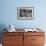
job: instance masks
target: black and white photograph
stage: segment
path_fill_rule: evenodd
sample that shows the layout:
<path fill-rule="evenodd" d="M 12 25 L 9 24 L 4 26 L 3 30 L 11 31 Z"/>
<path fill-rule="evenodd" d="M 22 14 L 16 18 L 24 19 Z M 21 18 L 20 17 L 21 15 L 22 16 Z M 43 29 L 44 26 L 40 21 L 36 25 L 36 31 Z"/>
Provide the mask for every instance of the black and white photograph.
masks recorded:
<path fill-rule="evenodd" d="M 17 10 L 17 18 L 20 19 L 24 20 L 28 19 L 32 20 L 30 19 L 34 19 L 34 8 L 32 7 L 18 7 Z"/>

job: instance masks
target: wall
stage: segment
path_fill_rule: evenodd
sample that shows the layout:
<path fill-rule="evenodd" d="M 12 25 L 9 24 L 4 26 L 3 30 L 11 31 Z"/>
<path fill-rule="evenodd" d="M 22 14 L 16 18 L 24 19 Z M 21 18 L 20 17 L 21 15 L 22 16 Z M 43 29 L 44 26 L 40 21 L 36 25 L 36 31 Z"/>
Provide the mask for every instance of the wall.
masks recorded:
<path fill-rule="evenodd" d="M 43 1 L 43 0 L 38 1 L 40 0 L 22 0 L 24 1 L 20 0 L 1 0 L 1 11 L 0 20 L 0 24 L 2 24 L 6 26 L 10 24 L 12 24 L 17 28 L 27 28 L 31 27 L 29 28 L 34 27 L 40 27 L 44 29 L 46 28 L 46 24 L 45 26 L 46 22 L 45 19 L 46 21 L 46 7 L 45 3 L 46 5 L 46 0 Z M 24 7 L 22 6 L 29 7 L 34 7 L 34 20 L 17 20 L 17 7 Z"/>

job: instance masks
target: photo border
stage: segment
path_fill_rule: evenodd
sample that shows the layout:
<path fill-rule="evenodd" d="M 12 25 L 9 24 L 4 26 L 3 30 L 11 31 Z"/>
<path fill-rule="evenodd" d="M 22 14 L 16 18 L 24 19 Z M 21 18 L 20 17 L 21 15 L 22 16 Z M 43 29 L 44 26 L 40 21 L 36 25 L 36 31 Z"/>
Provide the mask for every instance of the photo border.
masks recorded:
<path fill-rule="evenodd" d="M 17 19 L 20 20 L 34 20 L 34 7 L 18 7 L 17 10 Z M 19 17 L 19 9 L 32 9 L 32 17 L 27 18 Z"/>

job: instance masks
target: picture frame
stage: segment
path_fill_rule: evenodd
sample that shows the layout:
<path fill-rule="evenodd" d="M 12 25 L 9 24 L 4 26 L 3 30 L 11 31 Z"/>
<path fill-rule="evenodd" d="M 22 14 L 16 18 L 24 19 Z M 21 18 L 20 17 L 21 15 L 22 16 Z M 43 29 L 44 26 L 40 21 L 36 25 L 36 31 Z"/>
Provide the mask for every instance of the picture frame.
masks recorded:
<path fill-rule="evenodd" d="M 34 7 L 18 7 L 17 10 L 17 19 L 20 20 L 33 20 L 34 18 Z"/>

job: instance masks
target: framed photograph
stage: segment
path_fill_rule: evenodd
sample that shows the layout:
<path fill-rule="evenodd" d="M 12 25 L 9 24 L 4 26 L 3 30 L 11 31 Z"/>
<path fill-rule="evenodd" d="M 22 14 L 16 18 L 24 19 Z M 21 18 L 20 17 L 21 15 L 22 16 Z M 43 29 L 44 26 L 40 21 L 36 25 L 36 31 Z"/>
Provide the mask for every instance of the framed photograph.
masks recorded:
<path fill-rule="evenodd" d="M 17 19 L 22 20 L 33 20 L 34 18 L 34 8 L 32 7 L 18 7 L 17 10 Z"/>

